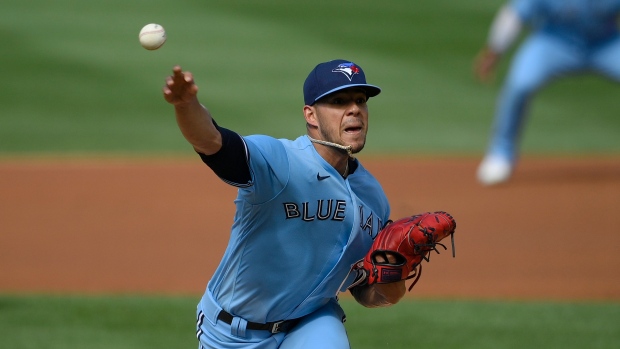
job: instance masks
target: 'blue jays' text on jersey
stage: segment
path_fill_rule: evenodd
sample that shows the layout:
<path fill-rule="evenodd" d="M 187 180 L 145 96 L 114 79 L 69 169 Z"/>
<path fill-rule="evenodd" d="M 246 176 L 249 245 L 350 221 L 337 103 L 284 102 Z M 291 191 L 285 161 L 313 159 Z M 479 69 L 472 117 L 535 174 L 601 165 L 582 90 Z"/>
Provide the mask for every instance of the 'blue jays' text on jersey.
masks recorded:
<path fill-rule="evenodd" d="M 595 45 L 608 40 L 618 35 L 618 15 L 620 11 L 620 0 L 512 0 L 511 5 L 522 19 L 538 30 L 563 38 L 578 45 Z"/>
<path fill-rule="evenodd" d="M 345 280 L 353 264 L 364 256 L 379 231 L 389 219 L 390 209 L 387 199 L 379 183 L 359 162 L 356 171 L 345 179 L 318 154 L 307 136 L 300 137 L 293 141 L 273 138 L 268 136 L 256 135 L 243 138 L 247 147 L 252 180 L 251 186 L 240 187 L 235 201 L 236 210 L 229 243 L 221 262 L 207 288 L 222 308 L 235 315 L 250 321 L 262 323 L 301 317 L 314 311 L 336 295 Z"/>

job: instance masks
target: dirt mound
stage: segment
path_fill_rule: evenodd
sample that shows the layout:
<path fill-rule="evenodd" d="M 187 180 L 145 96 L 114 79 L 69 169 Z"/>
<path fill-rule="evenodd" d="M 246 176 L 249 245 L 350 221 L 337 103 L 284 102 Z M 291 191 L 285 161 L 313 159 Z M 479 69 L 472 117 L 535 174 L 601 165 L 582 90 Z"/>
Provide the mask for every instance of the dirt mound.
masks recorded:
<path fill-rule="evenodd" d="M 0 161 L 0 292 L 143 293 L 201 294 L 225 249 L 234 209 L 235 189 L 218 180 L 198 159 L 147 161 L 114 160 L 98 161 L 61 160 Z M 450 251 L 431 256 L 431 262 L 424 266 L 422 278 L 409 295 L 427 297 L 541 299 L 620 299 L 620 277 L 620 231 L 615 220 L 620 206 L 620 159 L 523 159 L 511 183 L 497 187 L 483 188 L 474 179 L 477 160 L 471 159 L 367 158 L 362 161 L 382 183 L 392 205 L 393 219 L 425 211 L 446 210 L 457 219 L 456 258 L 452 260 Z"/>

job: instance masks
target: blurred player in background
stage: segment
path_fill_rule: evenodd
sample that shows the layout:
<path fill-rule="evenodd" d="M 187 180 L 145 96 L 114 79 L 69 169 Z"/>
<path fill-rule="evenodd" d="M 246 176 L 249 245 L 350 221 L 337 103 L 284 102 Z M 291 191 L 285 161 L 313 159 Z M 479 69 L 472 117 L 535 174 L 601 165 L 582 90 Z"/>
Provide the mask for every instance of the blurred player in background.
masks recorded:
<path fill-rule="evenodd" d="M 528 26 L 531 31 L 515 54 L 498 100 L 491 137 L 485 156 L 477 170 L 477 178 L 483 185 L 493 185 L 507 181 L 512 174 L 518 159 L 519 140 L 530 101 L 536 91 L 552 80 L 572 73 L 591 72 L 600 74 L 620 83 L 620 37 L 618 29 L 618 19 L 620 12 L 620 0 L 511 0 L 500 9 L 491 26 L 487 44 L 478 55 L 475 62 L 475 73 L 480 80 L 489 81 L 500 59 L 518 38 L 523 27 Z"/>

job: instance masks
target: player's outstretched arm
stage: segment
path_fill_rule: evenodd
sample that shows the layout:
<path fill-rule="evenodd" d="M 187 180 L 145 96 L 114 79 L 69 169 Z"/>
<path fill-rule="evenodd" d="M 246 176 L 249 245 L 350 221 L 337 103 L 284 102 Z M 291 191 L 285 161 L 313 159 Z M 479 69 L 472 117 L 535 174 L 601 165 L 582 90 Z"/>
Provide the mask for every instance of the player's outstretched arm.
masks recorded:
<path fill-rule="evenodd" d="M 489 82 L 493 77 L 497 66 L 502 56 L 514 43 L 522 31 L 523 23 L 516 11 L 509 5 L 504 5 L 497 13 L 492 23 L 488 36 L 486 45 L 477 55 L 474 62 L 474 72 L 477 78 L 483 82 Z"/>
<path fill-rule="evenodd" d="M 491 49 L 489 47 L 485 47 L 479 52 L 474 61 L 474 71 L 475 75 L 480 81 L 485 83 L 489 82 L 493 79 L 496 68 L 501 58 L 501 54 L 495 52 Z"/>
<path fill-rule="evenodd" d="M 222 147 L 222 140 L 221 135 L 213 123 L 211 115 L 207 109 L 199 101 L 197 97 L 198 88 L 190 72 L 184 72 L 179 65 L 173 68 L 173 74 L 166 79 L 166 83 L 163 89 L 163 94 L 166 101 L 174 106 L 177 123 L 183 135 L 189 143 L 193 146 L 195 150 L 206 155 L 210 155 L 215 153 Z"/>

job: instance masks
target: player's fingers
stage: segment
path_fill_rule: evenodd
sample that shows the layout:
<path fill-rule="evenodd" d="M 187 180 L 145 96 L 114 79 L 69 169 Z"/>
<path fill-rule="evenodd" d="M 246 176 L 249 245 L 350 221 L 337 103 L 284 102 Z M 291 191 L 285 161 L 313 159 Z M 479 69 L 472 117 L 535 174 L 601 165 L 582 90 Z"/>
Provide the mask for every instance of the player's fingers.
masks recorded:
<path fill-rule="evenodd" d="M 482 82 L 488 82 L 490 76 L 491 70 L 489 66 L 486 62 L 482 61 L 477 61 L 474 67 L 474 73 L 478 80 Z"/>
<path fill-rule="evenodd" d="M 386 263 L 394 264 L 398 261 L 397 257 L 393 254 L 389 252 L 385 252 L 387 253 L 379 254 L 375 255 L 374 260 L 375 258 L 375 262 L 380 263 Z"/>
<path fill-rule="evenodd" d="M 168 97 L 168 96 L 172 97 L 173 95 L 178 94 L 178 90 L 179 88 L 172 77 L 167 77 L 163 89 L 164 96 Z"/>
<path fill-rule="evenodd" d="M 172 104 L 174 104 L 177 102 L 178 98 L 178 97 L 167 85 L 165 86 L 164 86 L 162 90 L 164 98 L 166 101 Z"/>
<path fill-rule="evenodd" d="M 388 252 L 387 254 L 386 252 L 386 256 L 389 263 L 394 264 L 397 262 L 397 258 L 393 254 Z"/>
<path fill-rule="evenodd" d="M 193 83 L 193 74 L 190 72 L 184 72 L 181 68 L 181 67 L 177 65 L 173 69 L 172 79 L 178 83 L 183 82 Z"/>
<path fill-rule="evenodd" d="M 192 84 L 189 89 L 189 93 L 193 96 L 197 94 L 198 92 L 198 86 L 196 84 Z"/>
<path fill-rule="evenodd" d="M 185 72 L 183 76 L 183 81 L 189 84 L 194 84 L 194 80 L 193 75 L 191 72 Z"/>
<path fill-rule="evenodd" d="M 173 68 L 173 77 L 181 77 L 183 76 L 183 72 L 182 68 L 178 65 L 175 65 Z"/>
<path fill-rule="evenodd" d="M 172 76 L 166 77 L 166 85 L 170 90 L 174 92 L 181 93 L 182 91 L 190 89 L 193 84 L 194 86 L 193 77 L 190 73 L 181 73 L 180 75 L 176 74 Z"/>
<path fill-rule="evenodd" d="M 186 90 L 191 88 L 191 86 L 195 85 L 193 77 L 193 73 L 185 72 L 180 74 L 176 74 L 171 77 L 172 81 L 168 83 L 166 83 L 174 89 L 181 90 Z"/>
<path fill-rule="evenodd" d="M 190 100 L 196 96 L 198 91 L 198 87 L 194 84 L 176 84 L 172 78 L 168 78 L 166 84 L 162 89 L 163 94 L 166 101 L 170 103 L 175 105 L 190 101 Z"/>

